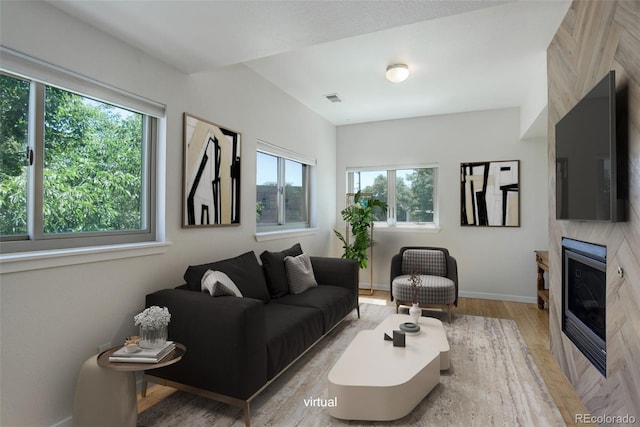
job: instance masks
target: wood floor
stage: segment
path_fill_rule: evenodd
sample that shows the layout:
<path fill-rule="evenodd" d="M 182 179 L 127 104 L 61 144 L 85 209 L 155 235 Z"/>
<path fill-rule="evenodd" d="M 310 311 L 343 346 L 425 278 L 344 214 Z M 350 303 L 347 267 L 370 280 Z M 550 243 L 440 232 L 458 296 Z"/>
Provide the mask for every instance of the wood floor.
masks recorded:
<path fill-rule="evenodd" d="M 460 298 L 458 307 L 453 310 L 453 314 L 463 314 L 510 319 L 515 321 L 531 354 L 547 385 L 568 427 L 584 425 L 575 422 L 575 414 L 588 414 L 587 410 L 554 360 L 549 350 L 548 310 L 539 310 L 536 304 L 519 303 L 500 301 L 464 298 Z M 138 396 L 138 409 L 140 413 L 171 394 L 174 390 L 170 388 L 155 385 L 150 387 L 145 398 Z M 369 297 L 379 302 L 384 301 L 389 305 L 393 304 L 389 301 L 389 293 L 385 291 L 374 291 L 374 295 L 361 295 L 361 302 L 365 302 Z"/>

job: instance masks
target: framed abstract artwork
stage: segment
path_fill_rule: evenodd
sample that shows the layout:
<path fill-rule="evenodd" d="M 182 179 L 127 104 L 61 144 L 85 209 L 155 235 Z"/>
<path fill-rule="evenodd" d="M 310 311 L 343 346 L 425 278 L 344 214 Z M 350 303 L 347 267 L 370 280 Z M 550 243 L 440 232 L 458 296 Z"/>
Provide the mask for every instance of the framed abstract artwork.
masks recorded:
<path fill-rule="evenodd" d="M 510 161 L 494 161 L 461 163 L 461 226 L 483 226 L 520 227 L 519 166 L 519 159 Z"/>
<path fill-rule="evenodd" d="M 194 116 L 184 112 L 184 166 L 183 209 L 183 227 L 202 227 L 236 225 L 240 225 L 240 175 L 241 137 L 239 133 Z"/>

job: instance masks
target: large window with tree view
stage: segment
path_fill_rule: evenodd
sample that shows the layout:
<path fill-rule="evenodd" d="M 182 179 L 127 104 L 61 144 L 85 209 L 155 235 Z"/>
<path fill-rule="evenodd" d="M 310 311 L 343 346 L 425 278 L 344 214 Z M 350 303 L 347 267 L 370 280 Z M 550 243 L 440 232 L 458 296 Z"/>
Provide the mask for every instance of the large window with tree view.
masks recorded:
<path fill-rule="evenodd" d="M 43 249 L 154 240 L 152 194 L 154 190 L 152 152 L 155 135 L 155 119 L 147 115 L 70 91 L 4 72 L 0 76 L 0 232 L 4 252 Z"/>
<path fill-rule="evenodd" d="M 299 161 L 288 158 L 273 152 L 263 151 L 257 151 L 256 164 L 256 222 L 258 231 L 275 231 L 280 229 L 299 228 L 310 228 L 310 177 L 312 166 L 304 161 Z"/>
<path fill-rule="evenodd" d="M 349 192 L 356 192 L 371 193 L 374 197 L 388 204 L 388 209 L 386 215 L 374 209 L 374 213 L 378 221 L 387 221 L 391 224 L 407 225 L 411 224 L 418 225 L 434 225 L 438 223 L 437 204 L 437 167 L 432 165 L 427 167 L 359 169 L 350 170 L 347 175 Z"/>

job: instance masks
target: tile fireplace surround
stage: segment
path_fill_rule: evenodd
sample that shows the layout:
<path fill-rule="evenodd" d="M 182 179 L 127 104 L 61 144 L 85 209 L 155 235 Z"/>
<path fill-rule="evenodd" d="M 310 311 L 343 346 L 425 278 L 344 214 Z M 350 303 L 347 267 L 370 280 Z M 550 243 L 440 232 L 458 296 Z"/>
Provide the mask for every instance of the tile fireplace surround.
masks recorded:
<path fill-rule="evenodd" d="M 548 120 L 549 220 L 550 345 L 553 356 L 593 416 L 602 417 L 604 425 L 610 425 L 611 417 L 633 416 L 640 421 L 640 281 L 640 66 L 640 2 L 623 0 L 600 2 L 576 0 L 572 4 L 547 50 L 548 64 Z M 555 220 L 555 125 L 609 70 L 616 70 L 616 88 L 628 87 L 628 184 L 627 221 L 619 223 L 560 221 Z M 607 248 L 606 271 L 606 345 L 607 353 L 606 376 L 602 375 L 562 331 L 562 237 L 591 242 Z M 624 269 L 624 277 L 619 277 L 617 273 L 618 265 Z"/>

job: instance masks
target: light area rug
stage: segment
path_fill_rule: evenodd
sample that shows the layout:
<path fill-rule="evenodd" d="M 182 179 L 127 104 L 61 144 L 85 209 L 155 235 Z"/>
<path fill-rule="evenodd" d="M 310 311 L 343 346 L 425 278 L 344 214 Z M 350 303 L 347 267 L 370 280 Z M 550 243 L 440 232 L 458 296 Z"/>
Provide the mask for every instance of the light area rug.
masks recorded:
<path fill-rule="evenodd" d="M 359 330 L 374 329 L 383 319 L 396 312 L 394 307 L 361 303 L 361 318 L 357 319 L 354 312 L 251 402 L 251 426 L 327 426 L 356 425 L 395 426 L 565 426 L 564 422 L 513 320 L 461 315 L 454 315 L 452 323 L 443 322 L 451 348 L 451 369 L 441 372 L 440 383 L 404 418 L 391 422 L 345 421 L 330 417 L 328 408 L 320 405 L 328 400 L 327 374 Z M 138 425 L 149 427 L 180 426 L 245 426 L 242 410 L 232 406 L 178 391 L 139 415 Z M 309 399 L 315 399 L 316 405 L 309 405 Z"/>

